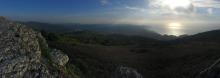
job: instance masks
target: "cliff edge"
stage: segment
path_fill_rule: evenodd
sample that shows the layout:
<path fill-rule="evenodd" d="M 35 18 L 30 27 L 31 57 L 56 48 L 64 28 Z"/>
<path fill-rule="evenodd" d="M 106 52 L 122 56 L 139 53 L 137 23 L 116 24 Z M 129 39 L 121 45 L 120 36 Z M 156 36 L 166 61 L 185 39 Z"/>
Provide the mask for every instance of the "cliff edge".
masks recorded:
<path fill-rule="evenodd" d="M 53 49 L 49 49 L 48 45 L 47 45 L 46 41 L 41 34 L 21 24 L 9 21 L 5 18 L 4 17 L 0 17 L 0 77 L 3 78 L 62 78 L 67 77 L 62 69 L 63 68 L 64 68 L 69 59 L 67 55 L 63 53 L 59 50 Z"/>

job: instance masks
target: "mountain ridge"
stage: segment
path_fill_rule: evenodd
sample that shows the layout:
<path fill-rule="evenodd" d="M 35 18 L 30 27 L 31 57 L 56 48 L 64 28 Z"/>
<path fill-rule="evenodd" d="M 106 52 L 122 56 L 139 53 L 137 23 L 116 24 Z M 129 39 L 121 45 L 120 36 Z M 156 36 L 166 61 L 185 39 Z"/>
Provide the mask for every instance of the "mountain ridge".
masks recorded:
<path fill-rule="evenodd" d="M 130 36 L 138 36 L 147 37 L 160 40 L 172 40 L 177 38 L 176 36 L 164 35 L 162 35 L 151 30 L 150 30 L 148 26 L 141 25 L 137 25 L 121 24 L 51 24 L 47 23 L 33 22 L 19 22 L 38 30 L 43 30 L 48 31 L 54 33 L 63 33 L 77 31 L 90 31 L 97 32 L 105 34 L 118 34 Z"/>

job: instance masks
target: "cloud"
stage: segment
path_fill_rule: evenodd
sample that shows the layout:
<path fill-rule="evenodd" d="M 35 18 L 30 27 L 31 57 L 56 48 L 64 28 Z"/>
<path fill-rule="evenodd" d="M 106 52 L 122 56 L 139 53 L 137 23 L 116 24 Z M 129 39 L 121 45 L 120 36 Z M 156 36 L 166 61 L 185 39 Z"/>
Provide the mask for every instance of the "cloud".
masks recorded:
<path fill-rule="evenodd" d="M 170 8 L 169 6 L 163 5 L 163 3 L 165 0 L 148 0 L 149 2 L 149 7 L 152 13 L 156 13 L 159 12 L 159 14 L 191 14 L 189 13 L 193 14 L 197 12 L 195 11 L 199 8 L 207 9 L 206 10 L 208 14 L 213 14 L 215 12 L 214 9 L 220 9 L 220 0 L 190 0 L 191 2 L 191 4 L 187 7 L 182 7 Z M 173 0 L 166 0 L 168 1 L 175 1 Z"/>
<path fill-rule="evenodd" d="M 148 10 L 146 8 L 134 7 L 129 6 L 125 6 L 125 8 L 131 10 L 144 12 Z"/>
<path fill-rule="evenodd" d="M 100 3 L 103 5 L 105 5 L 109 3 L 109 0 L 100 0 Z"/>
<path fill-rule="evenodd" d="M 213 14 L 213 10 L 214 9 L 210 8 L 206 10 L 208 11 L 207 12 L 211 15 Z"/>
<path fill-rule="evenodd" d="M 194 9 L 194 7 L 191 3 L 190 4 L 188 0 L 184 1 L 181 1 L 184 3 L 178 2 L 180 1 L 170 0 L 149 0 L 149 8 L 151 11 L 151 13 L 156 13 L 158 12 L 160 14 L 174 14 L 179 15 L 193 13 Z"/>
<path fill-rule="evenodd" d="M 220 0 L 194 0 L 192 1 L 194 6 L 196 7 L 207 8 L 220 8 Z"/>

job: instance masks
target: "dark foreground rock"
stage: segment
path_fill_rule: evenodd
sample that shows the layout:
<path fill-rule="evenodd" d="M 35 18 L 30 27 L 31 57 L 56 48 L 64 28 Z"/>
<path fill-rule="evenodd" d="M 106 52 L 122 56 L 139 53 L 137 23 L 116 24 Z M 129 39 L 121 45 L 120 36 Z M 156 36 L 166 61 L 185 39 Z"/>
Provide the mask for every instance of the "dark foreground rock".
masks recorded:
<path fill-rule="evenodd" d="M 45 40 L 41 35 L 40 33 L 36 32 L 31 29 L 26 27 L 23 25 L 16 23 L 11 22 L 7 20 L 3 17 L 0 17 L 0 78 L 62 78 L 66 77 L 64 75 L 60 69 L 54 68 L 53 64 L 49 64 L 47 57 L 43 57 L 43 55 L 46 50 L 43 51 L 41 45 L 44 45 L 43 48 L 46 49 L 48 48 L 47 44 Z M 55 57 L 51 60 L 53 61 L 52 63 L 64 66 L 68 61 L 68 56 L 62 53 L 58 53 L 61 51 L 56 51 L 53 53 L 49 53 L 51 57 Z"/>
<path fill-rule="evenodd" d="M 114 74 L 113 78 L 143 78 L 141 74 L 136 71 L 135 69 L 127 67 L 121 66 L 119 67 L 118 67 L 114 73 Z"/>
<path fill-rule="evenodd" d="M 196 78 L 220 78 L 220 59 L 217 60 L 212 64 L 208 67 L 202 71 L 200 73 L 198 77 Z"/>

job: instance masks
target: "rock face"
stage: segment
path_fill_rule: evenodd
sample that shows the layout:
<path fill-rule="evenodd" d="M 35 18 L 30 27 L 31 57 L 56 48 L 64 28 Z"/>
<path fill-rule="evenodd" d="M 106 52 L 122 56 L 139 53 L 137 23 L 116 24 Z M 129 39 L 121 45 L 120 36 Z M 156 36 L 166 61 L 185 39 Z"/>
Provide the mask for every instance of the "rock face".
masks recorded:
<path fill-rule="evenodd" d="M 69 61 L 69 57 L 61 51 L 56 49 L 53 49 L 52 52 L 50 52 L 51 61 L 60 66 L 63 66 Z"/>
<path fill-rule="evenodd" d="M 24 26 L 20 24 L 14 23 L 7 20 L 3 17 L 0 17 L 0 78 L 59 78 L 63 77 L 62 73 L 58 70 L 54 69 L 52 71 L 50 64 L 47 64 L 47 62 L 45 62 L 46 59 L 42 57 L 43 52 L 41 47 L 40 44 L 45 46 L 47 49 L 48 47 L 45 40 L 41 35 L 41 34 L 36 32 L 31 29 Z M 63 66 L 68 62 L 68 58 L 69 57 L 64 54 L 58 52 L 54 52 L 51 56 L 54 56 L 53 61 L 58 64 Z"/>
<path fill-rule="evenodd" d="M 114 73 L 114 77 L 112 78 L 143 78 L 141 74 L 138 73 L 135 69 L 127 67 L 120 66 L 119 69 L 118 67 Z"/>

